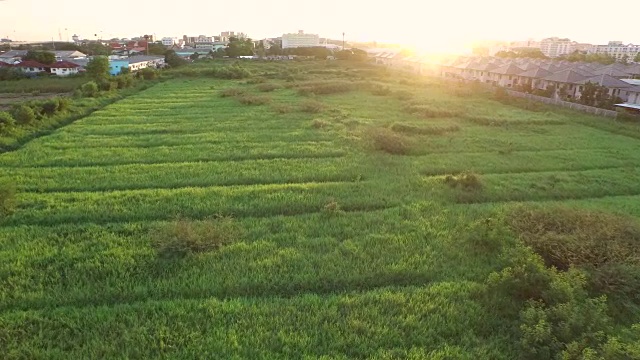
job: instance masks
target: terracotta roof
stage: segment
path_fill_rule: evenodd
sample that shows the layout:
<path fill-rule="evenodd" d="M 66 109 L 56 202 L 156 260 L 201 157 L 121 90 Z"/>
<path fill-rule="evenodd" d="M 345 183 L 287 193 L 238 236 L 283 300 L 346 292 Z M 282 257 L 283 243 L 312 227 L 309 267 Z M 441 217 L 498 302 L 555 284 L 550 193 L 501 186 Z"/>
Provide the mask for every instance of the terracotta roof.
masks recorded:
<path fill-rule="evenodd" d="M 27 67 L 40 68 L 44 68 L 48 66 L 48 65 L 43 64 L 36 61 L 30 60 L 26 60 L 24 61 L 23 61 L 18 64 L 14 65 L 16 67 Z"/>
<path fill-rule="evenodd" d="M 59 61 L 55 63 L 47 66 L 50 68 L 76 68 L 80 66 L 76 64 L 68 61 Z"/>

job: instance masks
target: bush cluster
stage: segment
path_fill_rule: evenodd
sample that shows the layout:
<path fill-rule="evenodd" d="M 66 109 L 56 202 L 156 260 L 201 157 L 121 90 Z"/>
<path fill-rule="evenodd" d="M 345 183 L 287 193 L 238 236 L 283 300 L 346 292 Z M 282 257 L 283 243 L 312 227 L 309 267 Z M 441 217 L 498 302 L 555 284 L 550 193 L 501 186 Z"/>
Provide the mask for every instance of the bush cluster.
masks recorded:
<path fill-rule="evenodd" d="M 237 88 L 228 88 L 220 91 L 220 97 L 234 97 L 242 95 L 243 95 L 247 92 L 243 89 Z"/>
<path fill-rule="evenodd" d="M 301 95 L 324 95 L 342 93 L 349 92 L 357 89 L 356 83 L 345 81 L 319 81 L 317 82 L 313 82 L 303 83 L 298 86 L 298 93 Z"/>
<path fill-rule="evenodd" d="M 443 135 L 448 133 L 460 131 L 461 127 L 457 125 L 443 126 L 437 126 L 421 127 L 405 124 L 399 123 L 395 123 L 391 125 L 390 129 L 395 132 L 402 133 L 417 135 Z"/>
<path fill-rule="evenodd" d="M 406 112 L 419 117 L 424 118 L 434 118 L 457 117 L 463 115 L 463 111 L 449 108 L 445 107 L 440 107 L 435 105 L 415 103 L 410 103 L 405 105 L 403 109 Z"/>
<path fill-rule="evenodd" d="M 243 95 L 237 97 L 237 98 L 240 103 L 244 105 L 263 105 L 268 104 L 271 100 L 272 99 L 266 96 L 261 96 L 255 95 L 245 94 Z"/>
<path fill-rule="evenodd" d="M 374 149 L 395 155 L 405 155 L 410 153 L 411 147 L 405 138 L 389 129 L 383 128 L 377 128 L 368 130 L 368 136 Z"/>
<path fill-rule="evenodd" d="M 170 258 L 183 257 L 189 255 L 213 251 L 239 240 L 242 235 L 241 229 L 232 217 L 220 217 L 201 221 L 190 220 L 181 218 L 171 222 L 152 231 L 151 235 L 154 246 L 161 257 Z"/>

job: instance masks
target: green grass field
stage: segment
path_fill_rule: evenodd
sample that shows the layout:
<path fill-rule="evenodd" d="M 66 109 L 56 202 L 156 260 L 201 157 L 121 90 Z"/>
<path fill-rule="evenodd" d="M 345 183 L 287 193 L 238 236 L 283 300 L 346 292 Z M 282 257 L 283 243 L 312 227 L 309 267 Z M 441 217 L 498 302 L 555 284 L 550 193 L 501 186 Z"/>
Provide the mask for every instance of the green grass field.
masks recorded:
<path fill-rule="evenodd" d="M 0 156 L 0 180 L 15 184 L 17 207 L 0 225 L 0 353 L 5 359 L 174 358 L 289 358 L 465 359 L 574 358 L 633 358 L 639 351 L 640 299 L 608 292 L 607 312 L 611 325 L 591 329 L 603 333 L 595 340 L 576 329 L 589 320 L 577 321 L 554 338 L 535 335 L 557 345 L 536 353 L 527 352 L 525 325 L 531 322 L 532 303 L 494 290 L 509 280 L 505 273 L 522 267 L 551 278 L 544 284 L 557 293 L 578 285 L 546 268 L 535 270 L 541 262 L 502 221 L 516 208 L 562 207 L 599 210 L 640 218 L 640 142 L 630 124 L 598 124 L 608 120 L 551 108 L 531 110 L 504 104 L 435 79 L 420 79 L 356 65 L 317 64 L 250 64 L 255 77 L 277 85 L 277 90 L 263 94 L 251 81 L 176 76 Z M 217 217 L 231 217 L 239 230 L 236 240 L 214 250 L 170 258 L 159 256 L 155 236 L 178 218 L 215 223 Z M 545 299 L 547 308 L 576 306 L 575 314 L 589 314 L 589 301 L 603 294 L 596 291 L 570 289 L 571 296 L 558 304 Z M 355 88 L 322 95 L 301 95 L 298 86 L 314 87 L 340 79 L 350 80 Z M 482 185 L 470 190 L 448 187 L 445 178 L 463 172 L 474 172 Z M 234 87 L 269 100 L 264 105 L 243 105 L 237 97 L 220 97 L 221 90 Z M 300 107 L 311 98 L 322 105 L 316 114 Z M 388 86 L 387 95 L 373 95 L 371 88 Z M 390 153 L 389 147 L 400 144 L 402 153 Z M 420 104 L 420 112 L 412 111 L 410 104 Z M 442 117 L 442 109 L 456 111 Z"/>

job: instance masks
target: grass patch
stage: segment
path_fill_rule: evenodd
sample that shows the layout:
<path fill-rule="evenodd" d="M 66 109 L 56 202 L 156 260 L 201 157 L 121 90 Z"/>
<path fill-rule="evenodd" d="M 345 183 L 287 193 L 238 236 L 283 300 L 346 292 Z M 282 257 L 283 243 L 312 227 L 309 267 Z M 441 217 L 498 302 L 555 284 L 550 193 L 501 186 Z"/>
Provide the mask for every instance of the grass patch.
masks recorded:
<path fill-rule="evenodd" d="M 464 172 L 457 175 L 447 175 L 443 180 L 450 188 L 457 189 L 461 189 L 467 191 L 474 191 L 481 190 L 483 186 L 480 177 L 476 174 L 472 172 Z"/>
<path fill-rule="evenodd" d="M 411 147 L 406 138 L 386 128 L 375 128 L 368 131 L 367 135 L 374 149 L 380 151 L 395 155 L 408 155 L 411 151 Z"/>
<path fill-rule="evenodd" d="M 357 85 L 353 82 L 341 81 L 320 81 L 318 82 L 313 82 L 303 83 L 298 86 L 298 93 L 301 95 L 325 95 L 343 93 L 349 92 L 357 89 Z"/>
<path fill-rule="evenodd" d="M 238 96 L 237 98 L 240 103 L 244 105 L 250 105 L 254 106 L 263 105 L 267 104 L 271 102 L 271 98 L 264 96 L 246 94 L 244 95 Z"/>
<path fill-rule="evenodd" d="M 392 90 L 387 86 L 380 85 L 376 85 L 371 89 L 371 93 L 374 95 L 379 96 L 388 96 L 392 94 Z"/>
<path fill-rule="evenodd" d="M 398 90 L 394 92 L 393 95 L 396 99 L 403 101 L 405 101 L 413 99 L 414 95 L 413 92 L 406 90 Z"/>
<path fill-rule="evenodd" d="M 291 113 L 295 111 L 294 107 L 288 104 L 275 104 L 271 106 L 271 107 L 273 111 L 279 114 L 286 114 Z"/>
<path fill-rule="evenodd" d="M 243 95 L 247 92 L 243 89 L 237 88 L 228 88 L 220 91 L 220 97 L 234 97 L 242 95 Z"/>
<path fill-rule="evenodd" d="M 325 107 L 326 106 L 322 103 L 316 100 L 312 99 L 308 100 L 304 100 L 300 105 L 300 111 L 308 113 L 319 113 L 323 111 Z"/>
<path fill-rule="evenodd" d="M 14 185 L 8 182 L 0 182 L 0 220 L 5 217 L 12 214 L 16 206 L 16 189 Z"/>
<path fill-rule="evenodd" d="M 415 135 L 443 135 L 448 133 L 460 131 L 461 128 L 457 125 L 445 126 L 440 126 L 420 127 L 407 124 L 399 123 L 393 123 L 390 128 L 393 132 Z"/>
<path fill-rule="evenodd" d="M 328 121 L 321 119 L 314 119 L 311 124 L 312 127 L 316 129 L 322 129 L 327 127 L 331 125 L 330 124 Z"/>
<path fill-rule="evenodd" d="M 275 84 L 271 83 L 263 83 L 256 86 L 256 89 L 261 92 L 272 92 L 280 88 L 279 87 L 279 86 Z"/>
<path fill-rule="evenodd" d="M 432 118 L 436 118 L 457 117 L 461 116 L 465 113 L 461 110 L 455 109 L 451 109 L 441 106 L 430 104 L 415 103 L 411 103 L 403 106 L 403 111 L 419 117 L 427 119 Z"/>
<path fill-rule="evenodd" d="M 169 223 L 154 230 L 151 235 L 153 244 L 157 251 L 159 256 L 166 258 L 172 258 L 183 257 L 189 255 L 214 251 L 219 249 L 223 246 L 238 241 L 242 235 L 242 231 L 233 218 L 227 217 L 221 217 L 202 221 L 198 221 L 181 218 Z"/>

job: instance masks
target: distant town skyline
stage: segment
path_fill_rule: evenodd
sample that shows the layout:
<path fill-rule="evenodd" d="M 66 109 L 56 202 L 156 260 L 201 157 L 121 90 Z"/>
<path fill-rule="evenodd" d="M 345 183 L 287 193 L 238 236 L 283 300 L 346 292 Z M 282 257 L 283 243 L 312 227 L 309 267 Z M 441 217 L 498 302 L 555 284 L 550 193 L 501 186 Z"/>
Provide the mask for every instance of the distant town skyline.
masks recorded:
<path fill-rule="evenodd" d="M 458 51 L 471 48 L 477 41 L 514 41 L 532 38 L 537 40 L 555 36 L 592 44 L 605 44 L 609 41 L 618 40 L 627 43 L 639 43 L 640 39 L 632 21 L 621 21 L 620 16 L 601 16 L 602 6 L 585 6 L 581 0 L 540 0 L 535 3 L 500 0 L 488 0 L 481 2 L 466 0 L 434 4 L 417 3 L 412 0 L 396 0 L 393 4 L 352 1 L 327 0 L 316 5 L 290 0 L 273 0 L 269 1 L 247 0 L 237 9 L 215 3 L 185 0 L 169 8 L 154 5 L 135 8 L 126 0 L 112 0 L 108 6 L 96 11 L 94 5 L 85 7 L 75 1 L 60 0 L 53 6 L 43 0 L 0 0 L 0 37 L 25 41 L 70 40 L 73 34 L 88 39 L 104 39 L 130 37 L 146 34 L 155 34 L 156 38 L 190 35 L 211 35 L 228 30 L 242 32 L 255 39 L 278 36 L 300 30 L 332 39 L 341 39 L 344 31 L 348 41 L 393 43 L 410 46 L 429 51 Z"/>

